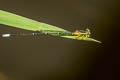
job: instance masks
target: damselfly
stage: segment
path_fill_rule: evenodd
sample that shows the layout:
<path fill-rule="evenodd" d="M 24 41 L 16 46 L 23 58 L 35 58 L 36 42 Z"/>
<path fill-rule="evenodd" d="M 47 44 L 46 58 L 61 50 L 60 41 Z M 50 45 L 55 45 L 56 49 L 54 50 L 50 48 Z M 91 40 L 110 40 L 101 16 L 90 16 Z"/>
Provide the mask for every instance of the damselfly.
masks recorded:
<path fill-rule="evenodd" d="M 43 34 L 48 35 L 61 36 L 75 36 L 76 39 L 80 37 L 85 37 L 86 38 L 90 37 L 91 32 L 90 31 L 88 28 L 85 30 L 77 30 L 74 32 L 67 32 L 69 31 L 66 32 L 60 31 L 46 30 L 42 30 L 38 32 L 30 33 L 16 34 L 2 34 L 2 37 L 6 37 L 17 36 L 21 36 L 34 35 L 43 35 L 41 34 L 45 35 Z"/>

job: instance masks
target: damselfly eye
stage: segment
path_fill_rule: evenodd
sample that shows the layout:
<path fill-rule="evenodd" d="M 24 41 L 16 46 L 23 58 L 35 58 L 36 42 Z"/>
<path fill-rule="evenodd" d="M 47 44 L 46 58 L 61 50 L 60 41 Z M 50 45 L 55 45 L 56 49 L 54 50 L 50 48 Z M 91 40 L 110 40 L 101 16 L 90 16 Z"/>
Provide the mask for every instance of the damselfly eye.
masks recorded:
<path fill-rule="evenodd" d="M 86 28 L 87 33 L 90 34 L 91 34 L 90 29 Z"/>

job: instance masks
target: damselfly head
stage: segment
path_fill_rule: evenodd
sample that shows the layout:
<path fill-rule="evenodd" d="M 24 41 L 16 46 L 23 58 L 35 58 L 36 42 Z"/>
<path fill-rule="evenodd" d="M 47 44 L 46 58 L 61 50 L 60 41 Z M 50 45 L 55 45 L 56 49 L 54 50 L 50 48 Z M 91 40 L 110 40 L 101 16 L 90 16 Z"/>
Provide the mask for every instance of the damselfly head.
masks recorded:
<path fill-rule="evenodd" d="M 86 32 L 87 32 L 89 36 L 91 33 L 89 28 L 86 28 Z"/>

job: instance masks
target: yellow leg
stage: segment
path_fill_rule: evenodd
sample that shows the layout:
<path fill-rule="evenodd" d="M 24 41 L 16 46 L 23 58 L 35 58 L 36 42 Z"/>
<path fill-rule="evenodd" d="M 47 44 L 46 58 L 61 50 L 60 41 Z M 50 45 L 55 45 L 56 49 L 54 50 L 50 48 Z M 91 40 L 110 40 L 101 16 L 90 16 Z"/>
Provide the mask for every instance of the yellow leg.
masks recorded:
<path fill-rule="evenodd" d="M 87 36 L 90 37 L 90 35 Z"/>
<path fill-rule="evenodd" d="M 86 35 L 82 35 L 82 38 L 86 37 L 84 36 Z"/>
<path fill-rule="evenodd" d="M 88 35 L 78 35 L 74 37 L 77 39 L 80 37 L 85 38 L 91 37 Z"/>
<path fill-rule="evenodd" d="M 85 38 L 88 38 L 88 35 L 85 35 Z"/>
<path fill-rule="evenodd" d="M 74 37 L 76 38 L 77 39 L 82 35 L 78 35 Z"/>
<path fill-rule="evenodd" d="M 86 34 L 85 37 L 85 38 L 89 38 L 91 36 Z"/>
<path fill-rule="evenodd" d="M 77 39 L 81 36 L 75 36 L 76 40 Z"/>

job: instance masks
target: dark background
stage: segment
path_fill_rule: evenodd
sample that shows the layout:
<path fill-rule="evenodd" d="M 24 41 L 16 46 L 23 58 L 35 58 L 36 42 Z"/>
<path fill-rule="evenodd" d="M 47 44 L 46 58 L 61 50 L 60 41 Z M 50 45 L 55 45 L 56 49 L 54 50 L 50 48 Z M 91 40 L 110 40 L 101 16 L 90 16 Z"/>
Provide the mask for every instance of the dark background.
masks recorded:
<path fill-rule="evenodd" d="M 50 36 L 40 35 L 42 36 L 29 36 L 6 38 L 0 38 L 0 73 L 6 75 L 8 78 L 8 80 L 120 80 L 119 74 L 120 72 L 120 57 L 119 48 L 120 50 L 119 33 L 120 26 L 119 17 L 119 0 L 0 0 L 0 9 L 14 13 L 39 21 L 54 25 L 68 30 L 73 31 L 77 29 L 81 29 L 90 28 L 92 32 L 92 37 L 103 42 L 101 44 L 93 42 L 81 41 Z M 10 33 L 14 32 L 15 33 L 29 32 L 31 31 L 27 31 L 6 26 L 7 25 L 1 25 L 0 23 L 0 33 Z"/>

